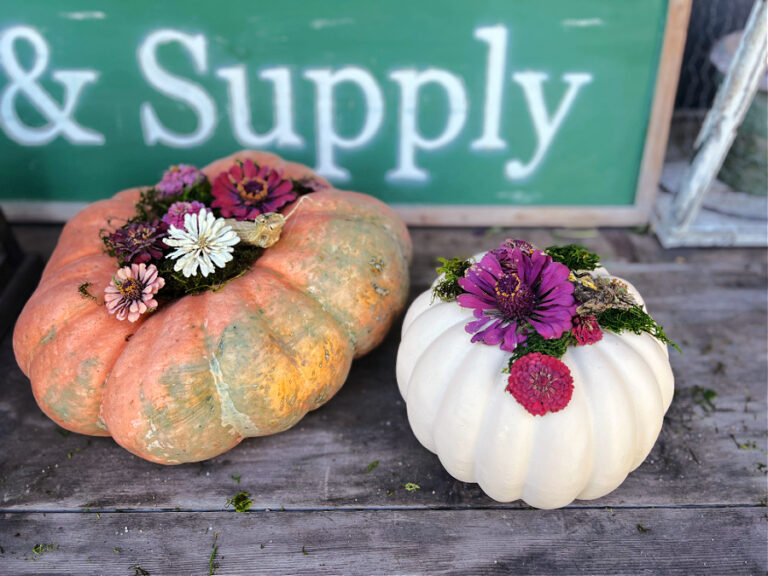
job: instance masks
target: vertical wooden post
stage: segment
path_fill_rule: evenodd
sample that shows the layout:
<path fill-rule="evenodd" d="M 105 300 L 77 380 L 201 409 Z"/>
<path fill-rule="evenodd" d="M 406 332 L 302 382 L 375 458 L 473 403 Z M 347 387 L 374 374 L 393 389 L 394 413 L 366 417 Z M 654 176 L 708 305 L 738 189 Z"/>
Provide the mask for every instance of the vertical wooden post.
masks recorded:
<path fill-rule="evenodd" d="M 768 55 L 766 40 L 768 33 L 768 0 L 756 0 L 732 64 L 700 131 L 695 144 L 696 152 L 677 195 L 672 210 L 673 226 L 678 228 L 678 233 L 686 230 L 695 219 L 700 209 L 704 196 L 714 180 L 735 138 L 737 129 L 741 123 L 757 91 L 760 79 L 765 68 Z"/>

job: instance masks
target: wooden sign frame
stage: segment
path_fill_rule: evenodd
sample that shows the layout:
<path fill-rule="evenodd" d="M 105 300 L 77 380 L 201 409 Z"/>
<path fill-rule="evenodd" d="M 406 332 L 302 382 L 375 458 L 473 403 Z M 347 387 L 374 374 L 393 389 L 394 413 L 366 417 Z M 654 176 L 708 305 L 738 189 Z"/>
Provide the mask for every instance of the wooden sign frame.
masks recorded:
<path fill-rule="evenodd" d="M 658 184 L 664 158 L 691 8 L 692 0 L 668 0 L 660 53 L 656 72 L 649 117 L 638 170 L 633 203 L 584 205 L 556 204 L 542 205 L 468 204 L 398 204 L 396 200 L 390 202 L 407 224 L 426 226 L 571 226 L 575 227 L 608 226 L 631 226 L 648 224 L 658 190 Z M 6 201 L 1 203 L 9 219 L 15 221 L 64 221 L 86 206 L 88 202 L 55 200 L 46 201 Z M 624 189 L 628 194 L 632 181 Z M 599 192 L 605 195 L 606 191 L 603 187 Z"/>

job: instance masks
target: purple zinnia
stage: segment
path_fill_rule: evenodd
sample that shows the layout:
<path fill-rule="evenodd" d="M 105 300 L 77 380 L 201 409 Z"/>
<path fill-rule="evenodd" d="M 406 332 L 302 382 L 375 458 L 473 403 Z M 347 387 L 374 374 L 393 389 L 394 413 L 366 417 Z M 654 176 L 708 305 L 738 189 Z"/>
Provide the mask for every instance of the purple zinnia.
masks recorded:
<path fill-rule="evenodd" d="M 525 250 L 518 246 L 512 249 L 502 263 L 493 252 L 487 253 L 478 264 L 472 265 L 458 283 L 467 292 L 458 296 L 457 301 L 461 306 L 474 309 L 475 320 L 467 324 L 466 331 L 473 334 L 472 342 L 482 341 L 489 345 L 501 344 L 501 349 L 512 352 L 519 343 L 525 342 L 528 324 L 545 339 L 559 338 L 566 331 L 571 329 L 576 306 L 573 296 L 574 286 L 568 279 L 570 272 L 566 266 L 552 261 L 551 257 L 538 250 Z"/>
<path fill-rule="evenodd" d="M 174 226 L 177 228 L 184 228 L 184 218 L 186 214 L 197 214 L 202 209 L 206 207 L 203 203 L 196 201 L 190 202 L 176 202 L 170 205 L 166 214 L 162 217 L 162 221 L 169 226 Z"/>
<path fill-rule="evenodd" d="M 144 263 L 154 259 L 161 258 L 166 247 L 162 240 L 167 231 L 168 227 L 165 223 L 158 220 L 151 222 L 139 222 L 126 225 L 109 235 L 108 242 L 113 248 L 117 257 L 124 262 Z"/>
<path fill-rule="evenodd" d="M 180 164 L 170 167 L 164 174 L 161 181 L 155 187 L 161 194 L 161 196 L 172 196 L 179 195 L 207 178 L 202 172 L 192 165 Z"/>
<path fill-rule="evenodd" d="M 249 159 L 241 163 L 235 163 L 229 170 L 218 175 L 213 184 L 212 193 L 215 199 L 210 206 L 219 208 L 222 216 L 226 218 L 233 217 L 237 220 L 255 219 L 259 214 L 276 212 L 280 208 L 299 197 L 291 180 L 282 178 L 282 173 L 266 166 L 258 167 Z"/>
<path fill-rule="evenodd" d="M 490 251 L 499 261 L 502 267 L 505 271 L 510 265 L 513 252 L 515 248 L 518 248 L 525 252 L 531 253 L 534 249 L 533 245 L 526 241 L 517 239 L 505 239 L 499 247 Z"/>

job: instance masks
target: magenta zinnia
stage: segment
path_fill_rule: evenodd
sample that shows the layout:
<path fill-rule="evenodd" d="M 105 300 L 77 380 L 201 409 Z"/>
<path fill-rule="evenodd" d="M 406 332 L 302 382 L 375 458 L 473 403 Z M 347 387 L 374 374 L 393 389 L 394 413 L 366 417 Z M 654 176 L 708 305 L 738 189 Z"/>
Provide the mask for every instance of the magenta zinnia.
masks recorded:
<path fill-rule="evenodd" d="M 507 390 L 530 414 L 543 416 L 549 412 L 558 412 L 567 406 L 571 400 L 573 389 L 573 379 L 569 370 L 565 364 L 557 358 L 537 353 L 531 353 L 520 358 L 511 364 Z"/>
<path fill-rule="evenodd" d="M 186 214 L 198 214 L 205 206 L 203 203 L 196 201 L 191 202 L 176 202 L 170 205 L 166 214 L 162 217 L 162 221 L 169 226 L 174 226 L 177 228 L 184 228 L 184 218 Z"/>
<path fill-rule="evenodd" d="M 160 196 L 174 196 L 179 195 L 207 178 L 202 172 L 192 165 L 179 164 L 171 167 L 165 172 L 160 182 L 154 187 L 160 192 Z"/>
<path fill-rule="evenodd" d="M 215 199 L 210 206 L 219 208 L 222 216 L 239 220 L 255 219 L 259 214 L 275 212 L 280 208 L 297 198 L 298 194 L 293 189 L 293 183 L 288 179 L 281 178 L 283 173 L 265 166 L 257 167 L 251 159 L 244 162 L 234 164 L 229 170 L 218 175 L 213 184 L 212 193 Z"/>
<path fill-rule="evenodd" d="M 130 322 L 134 322 L 143 314 L 148 311 L 157 308 L 158 304 L 154 297 L 165 284 L 164 278 L 158 276 L 158 270 L 154 264 L 147 265 L 142 263 L 120 268 L 110 283 L 105 289 L 104 297 L 107 310 L 110 314 L 115 314 L 118 320 L 123 320 L 127 318 Z"/>
<path fill-rule="evenodd" d="M 162 239 L 165 235 L 168 227 L 165 223 L 158 220 L 151 222 L 140 222 L 129 224 L 117 230 L 108 236 L 108 243 L 114 250 L 116 256 L 123 262 L 145 263 L 153 259 L 160 259 L 163 255 L 163 250 L 168 248 L 162 243 Z"/>
<path fill-rule="evenodd" d="M 574 285 L 567 280 L 570 272 L 566 266 L 552 261 L 551 257 L 538 250 L 527 250 L 515 245 L 501 261 L 493 252 L 487 253 L 479 263 L 472 265 L 457 282 L 467 293 L 458 296 L 457 301 L 461 306 L 474 309 L 475 320 L 466 324 L 466 332 L 473 334 L 472 342 L 481 341 L 489 345 L 501 344 L 501 349 L 512 352 L 518 344 L 526 341 L 526 336 L 531 328 L 546 339 L 559 338 L 566 331 L 571 329 L 576 303 L 573 297 Z"/>

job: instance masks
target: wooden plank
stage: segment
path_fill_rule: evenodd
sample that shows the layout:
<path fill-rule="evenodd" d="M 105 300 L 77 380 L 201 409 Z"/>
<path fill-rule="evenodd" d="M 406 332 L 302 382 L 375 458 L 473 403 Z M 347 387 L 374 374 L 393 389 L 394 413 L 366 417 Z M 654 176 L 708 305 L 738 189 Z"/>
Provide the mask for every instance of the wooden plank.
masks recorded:
<path fill-rule="evenodd" d="M 768 532 L 764 509 L 708 509 L 511 511 L 507 510 L 467 511 L 397 511 L 206 513 L 66 514 L 5 514 L 0 531 L 3 573 L 16 575 L 91 574 L 218 574 L 237 575 L 278 574 L 558 574 L 763 574 L 767 568 L 765 543 Z M 54 549 L 34 555 L 33 546 L 49 545 Z"/>
<path fill-rule="evenodd" d="M 8 338 L 0 348 L 0 370 L 4 392 L 0 405 L 0 508 L 5 510 L 152 509 L 220 510 L 238 490 L 248 490 L 258 508 L 479 507 L 497 506 L 474 485 L 458 483 L 445 473 L 436 457 L 421 447 L 412 435 L 393 377 L 399 331 L 394 330 L 382 347 L 355 363 L 347 385 L 329 404 L 306 417 L 296 428 L 277 436 L 249 440 L 225 455 L 204 463 L 169 468 L 147 463 L 129 455 L 108 439 L 58 435 L 56 428 L 36 407 L 26 379 L 15 366 Z M 535 230 L 525 236 L 543 247 L 554 242 L 582 241 L 602 253 L 612 271 L 631 279 L 646 296 L 649 307 L 686 352 L 671 355 L 679 391 L 657 445 L 645 463 L 613 494 L 594 502 L 581 502 L 577 506 L 646 506 L 696 504 L 753 505 L 765 498 L 766 402 L 765 251 L 751 250 L 661 252 L 652 238 L 616 231 L 580 232 L 594 237 L 577 239 L 562 232 Z M 471 254 L 516 231 L 413 230 L 416 253 L 413 272 L 414 294 L 433 279 L 432 265 L 435 255 Z M 713 409 L 703 395 L 707 389 L 716 392 Z M 405 492 L 404 483 L 419 483 L 419 492 Z M 365 471 L 376 460 L 378 467 Z"/>

